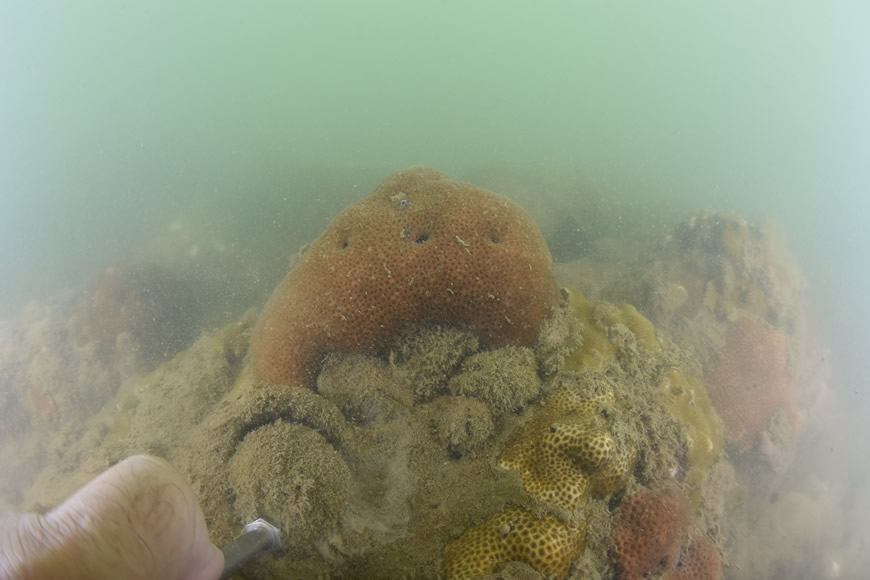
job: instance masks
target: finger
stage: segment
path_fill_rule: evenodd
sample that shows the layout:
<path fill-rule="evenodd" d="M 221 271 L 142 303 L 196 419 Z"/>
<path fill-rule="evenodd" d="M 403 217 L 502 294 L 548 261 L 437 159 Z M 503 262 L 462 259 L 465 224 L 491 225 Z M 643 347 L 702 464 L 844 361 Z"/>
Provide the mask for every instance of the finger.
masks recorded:
<path fill-rule="evenodd" d="M 146 578 L 181 578 L 198 570 L 196 566 L 202 565 L 209 569 L 216 567 L 216 548 L 209 542 L 203 516 L 195 496 L 184 476 L 167 462 L 153 456 L 134 456 L 116 464 L 78 492 L 46 517 L 78 538 L 100 569 L 120 576 L 127 573 Z"/>
<path fill-rule="evenodd" d="M 205 520 L 201 509 L 197 508 L 196 520 L 192 550 L 186 566 L 181 572 L 179 577 L 183 580 L 213 580 L 220 577 L 224 566 L 224 554 L 209 540 Z"/>

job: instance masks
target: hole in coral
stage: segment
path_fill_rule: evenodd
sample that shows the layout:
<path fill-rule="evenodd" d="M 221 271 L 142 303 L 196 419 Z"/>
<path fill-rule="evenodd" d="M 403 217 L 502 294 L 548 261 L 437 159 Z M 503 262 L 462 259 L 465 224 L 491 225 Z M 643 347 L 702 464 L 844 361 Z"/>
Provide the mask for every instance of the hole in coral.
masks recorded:
<path fill-rule="evenodd" d="M 415 242 L 419 244 L 425 243 L 428 239 L 428 234 L 423 233 L 425 234 L 422 234 L 416 238 Z"/>
<path fill-rule="evenodd" d="M 340 249 L 346 249 L 349 245 L 349 241 L 348 239 L 344 239 L 339 245 Z"/>
<path fill-rule="evenodd" d="M 490 241 L 494 244 L 496 244 L 500 243 L 500 239 L 495 235 L 491 235 L 490 237 Z"/>
<path fill-rule="evenodd" d="M 402 211 L 406 209 L 409 204 L 409 200 L 404 192 L 399 192 L 390 196 L 390 201 L 394 209 L 398 211 Z"/>

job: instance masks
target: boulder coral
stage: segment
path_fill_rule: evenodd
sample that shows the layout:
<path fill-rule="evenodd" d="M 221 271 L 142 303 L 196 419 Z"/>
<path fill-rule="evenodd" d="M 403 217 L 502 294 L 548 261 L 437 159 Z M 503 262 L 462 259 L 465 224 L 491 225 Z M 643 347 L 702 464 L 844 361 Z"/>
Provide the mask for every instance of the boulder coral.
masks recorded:
<path fill-rule="evenodd" d="M 710 397 L 723 422 L 727 439 L 744 451 L 751 450 L 756 443 L 756 438 L 768 429 L 771 421 L 778 412 L 783 412 L 792 430 L 796 430 L 798 413 L 795 398 L 794 383 L 787 370 L 787 339 L 782 333 L 766 328 L 746 315 L 733 322 L 726 335 L 726 340 L 713 369 L 707 379 Z"/>
<path fill-rule="evenodd" d="M 450 179 L 428 167 L 414 167 L 391 174 L 366 198 L 344 209 L 312 244 L 270 297 L 253 331 L 251 356 L 256 377 L 264 382 L 313 386 L 322 356 L 329 351 L 374 353 L 402 328 L 425 322 L 446 322 L 471 327 L 486 347 L 533 344 L 539 325 L 559 300 L 549 251 L 533 220 L 516 204 L 492 192 Z"/>

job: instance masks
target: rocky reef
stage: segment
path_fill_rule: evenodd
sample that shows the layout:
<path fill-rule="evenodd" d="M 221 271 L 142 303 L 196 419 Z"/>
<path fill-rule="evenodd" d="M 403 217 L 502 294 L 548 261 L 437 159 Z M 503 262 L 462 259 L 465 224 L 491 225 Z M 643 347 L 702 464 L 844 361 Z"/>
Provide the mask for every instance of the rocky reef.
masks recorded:
<path fill-rule="evenodd" d="M 227 543 L 255 516 L 276 521 L 288 539 L 283 551 L 258 559 L 239 578 L 331 577 L 354 578 L 619 578 L 719 579 L 730 562 L 746 562 L 741 537 L 748 530 L 749 490 L 769 490 L 774 481 L 759 474 L 777 450 L 785 467 L 800 430 L 793 395 L 793 359 L 801 350 L 805 330 L 800 277 L 784 270 L 758 231 L 731 214 L 701 214 L 675 227 L 630 278 L 600 268 L 605 283 L 582 291 L 566 283 L 559 292 L 545 244 L 533 221 L 510 201 L 421 167 L 390 175 L 369 198 L 347 208 L 305 252 L 258 317 L 254 313 L 205 335 L 172 359 L 106 393 L 102 400 L 53 417 L 58 435 L 42 445 L 29 469 L 33 479 L 20 495 L 0 487 L 4 507 L 43 510 L 107 466 L 134 452 L 162 455 L 187 473 L 202 503 L 214 542 Z M 26 418 L 13 433 L 25 440 L 46 410 L 15 390 L 8 403 Z M 751 418 L 740 409 L 756 400 L 768 402 Z"/>

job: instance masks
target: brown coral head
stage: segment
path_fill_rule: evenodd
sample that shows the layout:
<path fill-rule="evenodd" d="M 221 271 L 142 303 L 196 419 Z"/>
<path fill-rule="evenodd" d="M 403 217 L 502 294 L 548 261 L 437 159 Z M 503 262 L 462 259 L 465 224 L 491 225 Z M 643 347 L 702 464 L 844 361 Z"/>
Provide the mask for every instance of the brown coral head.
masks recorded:
<path fill-rule="evenodd" d="M 342 210 L 273 293 L 257 323 L 252 339 L 252 359 L 256 377 L 267 382 L 313 386 L 322 356 L 329 351 L 374 352 L 403 327 L 431 321 L 465 325 L 476 331 L 485 345 L 495 347 L 511 344 L 531 346 L 541 321 L 559 301 L 548 248 L 531 218 L 516 204 L 496 194 L 465 183 L 452 180 L 431 168 L 414 167 L 389 175 L 370 196 Z"/>

